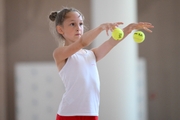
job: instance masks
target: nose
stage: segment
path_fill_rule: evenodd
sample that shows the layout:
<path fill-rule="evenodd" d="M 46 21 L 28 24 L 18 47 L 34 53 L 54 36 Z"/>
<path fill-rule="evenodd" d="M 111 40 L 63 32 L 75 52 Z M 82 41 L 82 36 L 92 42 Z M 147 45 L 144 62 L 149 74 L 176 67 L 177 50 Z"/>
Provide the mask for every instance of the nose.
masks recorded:
<path fill-rule="evenodd" d="M 77 25 L 77 31 L 81 30 L 81 28 L 82 30 L 81 25 Z"/>

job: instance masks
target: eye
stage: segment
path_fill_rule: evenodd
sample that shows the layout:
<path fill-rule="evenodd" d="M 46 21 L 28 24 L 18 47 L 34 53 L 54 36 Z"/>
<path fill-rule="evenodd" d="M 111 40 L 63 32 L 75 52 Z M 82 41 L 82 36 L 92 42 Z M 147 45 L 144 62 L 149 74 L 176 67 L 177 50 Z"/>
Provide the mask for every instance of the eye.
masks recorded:
<path fill-rule="evenodd" d="M 72 26 L 73 26 L 76 24 L 74 23 L 69 24 Z"/>
<path fill-rule="evenodd" d="M 84 24 L 82 23 L 78 24 L 81 26 Z"/>

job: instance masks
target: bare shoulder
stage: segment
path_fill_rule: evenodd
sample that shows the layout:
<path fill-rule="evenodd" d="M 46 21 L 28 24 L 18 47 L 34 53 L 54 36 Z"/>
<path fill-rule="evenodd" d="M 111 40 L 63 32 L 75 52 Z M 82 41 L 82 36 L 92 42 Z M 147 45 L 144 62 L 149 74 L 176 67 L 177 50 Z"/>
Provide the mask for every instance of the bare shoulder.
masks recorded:
<path fill-rule="evenodd" d="M 63 48 L 61 47 L 56 48 L 53 52 L 53 55 L 54 59 L 55 59 L 59 57 Z"/>
<path fill-rule="evenodd" d="M 53 57 L 57 67 L 59 71 L 62 69 L 66 62 L 66 58 L 64 58 L 62 54 L 63 48 L 59 47 L 57 48 L 53 51 Z"/>
<path fill-rule="evenodd" d="M 58 67 L 59 66 L 63 66 L 62 63 L 65 64 L 65 62 L 67 59 L 69 57 L 78 51 L 82 48 L 84 47 L 81 43 L 80 41 L 77 41 L 73 43 L 66 46 L 62 46 L 57 48 L 53 51 L 53 57 Z"/>

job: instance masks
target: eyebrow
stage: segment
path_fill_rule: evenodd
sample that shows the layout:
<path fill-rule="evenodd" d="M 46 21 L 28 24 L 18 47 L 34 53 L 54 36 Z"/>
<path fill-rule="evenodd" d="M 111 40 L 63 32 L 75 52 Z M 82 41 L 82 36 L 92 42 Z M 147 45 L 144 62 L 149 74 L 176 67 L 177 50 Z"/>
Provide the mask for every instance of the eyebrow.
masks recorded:
<path fill-rule="evenodd" d="M 71 22 L 77 21 L 75 20 L 68 20 Z M 83 20 L 79 20 L 82 22 L 83 22 Z"/>

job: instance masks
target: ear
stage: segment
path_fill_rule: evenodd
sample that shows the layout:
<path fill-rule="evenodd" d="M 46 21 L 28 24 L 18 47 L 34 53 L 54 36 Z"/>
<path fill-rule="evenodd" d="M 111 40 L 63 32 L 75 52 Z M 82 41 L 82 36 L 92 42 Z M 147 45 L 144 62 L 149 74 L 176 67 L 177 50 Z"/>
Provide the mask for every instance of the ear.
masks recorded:
<path fill-rule="evenodd" d="M 61 26 L 59 25 L 57 25 L 56 28 L 58 33 L 62 35 L 63 35 L 63 31 Z"/>

